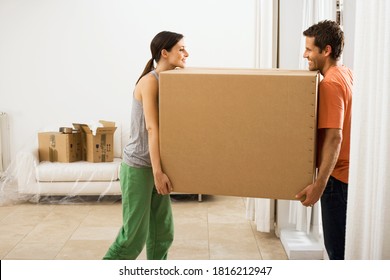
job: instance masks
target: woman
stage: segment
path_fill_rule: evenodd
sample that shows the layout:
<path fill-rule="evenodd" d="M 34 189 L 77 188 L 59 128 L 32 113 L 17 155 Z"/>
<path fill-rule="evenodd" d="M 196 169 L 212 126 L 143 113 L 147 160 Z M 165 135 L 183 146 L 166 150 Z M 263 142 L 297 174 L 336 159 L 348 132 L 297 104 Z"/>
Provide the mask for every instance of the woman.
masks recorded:
<path fill-rule="evenodd" d="M 161 167 L 159 147 L 159 121 L 158 116 L 159 72 L 185 66 L 188 55 L 184 44 L 183 35 L 172 32 L 164 31 L 157 34 L 151 42 L 151 49 L 152 57 L 148 62 L 142 74 L 138 80 L 133 95 L 131 119 L 131 135 L 130 140 L 124 150 L 123 159 L 120 172 L 120 179 L 122 194 L 123 225 L 116 239 L 107 252 L 104 259 L 136 259 L 146 243 L 147 251 L 147 259 L 162 260 L 167 258 L 168 250 L 173 241 L 173 220 L 169 194 L 172 190 L 171 182 Z"/>

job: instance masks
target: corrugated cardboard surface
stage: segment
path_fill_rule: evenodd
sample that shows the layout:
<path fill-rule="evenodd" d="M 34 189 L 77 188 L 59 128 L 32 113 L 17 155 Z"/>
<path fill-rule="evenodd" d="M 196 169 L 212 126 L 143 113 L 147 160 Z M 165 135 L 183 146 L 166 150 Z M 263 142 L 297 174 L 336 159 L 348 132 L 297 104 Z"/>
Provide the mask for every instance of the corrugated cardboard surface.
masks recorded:
<path fill-rule="evenodd" d="M 58 132 L 42 132 L 38 134 L 39 150 L 39 155 L 40 161 L 63 162 L 72 162 L 77 161 L 81 159 L 81 133 L 71 133 L 67 134 Z"/>
<path fill-rule="evenodd" d="M 73 124 L 75 128 L 82 129 L 84 136 L 83 140 L 84 144 L 86 160 L 89 162 L 112 162 L 114 158 L 114 134 L 116 130 L 115 123 L 106 121 L 99 121 L 104 127 L 98 127 L 94 133 L 89 126 L 85 124 Z"/>
<path fill-rule="evenodd" d="M 317 92 L 319 76 L 316 72 L 307 71 L 228 69 L 184 69 L 160 72 L 160 149 L 163 168 L 172 181 L 175 192 L 283 199 L 295 199 L 295 194 L 313 181 L 315 166 Z"/>

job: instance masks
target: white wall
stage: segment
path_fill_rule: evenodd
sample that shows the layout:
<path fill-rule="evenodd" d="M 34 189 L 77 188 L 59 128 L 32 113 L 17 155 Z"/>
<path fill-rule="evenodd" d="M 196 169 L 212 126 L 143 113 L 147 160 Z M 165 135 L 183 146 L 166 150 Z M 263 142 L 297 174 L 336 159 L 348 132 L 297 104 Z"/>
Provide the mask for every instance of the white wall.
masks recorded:
<path fill-rule="evenodd" d="M 343 62 L 346 66 L 351 68 L 353 71 L 354 67 L 354 56 L 355 28 L 355 24 L 356 18 L 355 20 L 356 0 L 344 0 L 344 17 L 343 15 L 344 22 L 344 26 L 345 44 L 343 54 Z"/>
<path fill-rule="evenodd" d="M 125 0 L 0 0 L 0 110 L 9 113 L 11 130 L 11 155 L 13 159 L 18 151 L 36 141 L 36 132 L 49 127 L 69 126 L 74 122 L 89 122 L 101 119 L 112 120 L 128 126 L 130 116 L 131 94 L 134 84 L 150 56 L 149 44 L 154 35 L 160 31 L 167 30 L 183 33 L 190 53 L 187 66 L 200 67 L 254 67 L 255 57 L 255 0 L 246 1 L 234 0 L 196 0 L 190 1 L 168 0 L 161 1 L 157 0 L 130 1 Z"/>
<path fill-rule="evenodd" d="M 302 36 L 303 12 L 303 0 L 280 0 L 280 13 L 279 24 L 280 22 L 279 31 L 279 68 L 288 69 L 299 69 L 299 60 L 303 55 L 303 50 L 300 49 L 300 41 Z"/>

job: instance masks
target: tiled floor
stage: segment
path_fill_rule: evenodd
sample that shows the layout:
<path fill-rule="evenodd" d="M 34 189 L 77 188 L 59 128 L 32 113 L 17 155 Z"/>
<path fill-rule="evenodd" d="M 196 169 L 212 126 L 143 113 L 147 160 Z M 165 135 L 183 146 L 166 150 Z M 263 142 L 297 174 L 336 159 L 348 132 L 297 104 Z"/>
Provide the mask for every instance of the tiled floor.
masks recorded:
<path fill-rule="evenodd" d="M 59 260 L 97 260 L 101 259 L 115 238 L 121 223 L 121 205 L 117 198 L 101 202 L 87 201 L 70 204 L 48 203 L 33 204 L 26 203 L 0 207 L 0 259 L 7 260 L 28 259 Z M 283 260 L 287 257 L 279 239 L 272 233 L 261 233 L 256 231 L 254 223 L 245 219 L 245 199 L 236 197 L 212 196 L 203 196 L 203 202 L 198 202 L 196 197 L 182 196 L 172 200 L 175 225 L 175 239 L 168 256 L 170 260 L 217 260 L 239 260 L 252 259 Z M 146 259 L 145 252 L 141 252 L 139 259 Z"/>

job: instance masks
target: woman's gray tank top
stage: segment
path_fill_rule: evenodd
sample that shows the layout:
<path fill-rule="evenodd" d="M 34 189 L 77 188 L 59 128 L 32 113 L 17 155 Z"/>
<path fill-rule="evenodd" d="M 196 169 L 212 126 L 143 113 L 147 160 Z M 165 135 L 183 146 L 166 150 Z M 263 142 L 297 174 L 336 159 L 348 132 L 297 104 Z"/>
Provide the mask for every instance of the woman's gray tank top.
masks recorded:
<path fill-rule="evenodd" d="M 148 132 L 146 128 L 143 106 L 141 102 L 136 99 L 133 92 L 133 98 L 131 115 L 130 138 L 128 144 L 125 146 L 123 154 L 123 162 L 130 166 L 135 167 L 151 167 L 151 163 L 149 151 L 148 138 Z M 149 73 L 154 75 L 157 80 L 159 80 L 158 74 L 154 70 Z"/>

